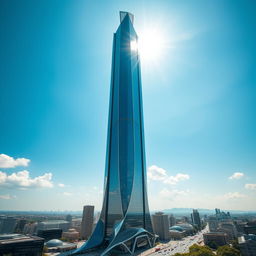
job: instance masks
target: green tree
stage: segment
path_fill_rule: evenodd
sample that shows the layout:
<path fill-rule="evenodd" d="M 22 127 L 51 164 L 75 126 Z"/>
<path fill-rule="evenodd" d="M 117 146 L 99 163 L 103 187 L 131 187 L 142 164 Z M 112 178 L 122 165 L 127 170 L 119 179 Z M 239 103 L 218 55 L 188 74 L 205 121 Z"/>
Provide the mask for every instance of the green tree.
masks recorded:
<path fill-rule="evenodd" d="M 196 244 L 192 245 L 189 249 L 189 256 L 215 256 L 215 255 L 212 251 L 208 246 L 200 246 Z"/>
<path fill-rule="evenodd" d="M 217 249 L 217 256 L 239 256 L 240 254 L 239 250 L 238 250 L 234 248 L 229 246 L 230 245 L 224 245 L 226 246 L 222 246 Z"/>

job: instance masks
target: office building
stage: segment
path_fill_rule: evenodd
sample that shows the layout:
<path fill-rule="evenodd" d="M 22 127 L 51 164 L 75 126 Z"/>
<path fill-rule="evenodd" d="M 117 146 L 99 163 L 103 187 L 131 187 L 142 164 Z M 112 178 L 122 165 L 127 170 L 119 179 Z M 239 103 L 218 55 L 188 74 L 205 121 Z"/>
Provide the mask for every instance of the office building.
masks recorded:
<path fill-rule="evenodd" d="M 219 227 L 218 231 L 226 233 L 228 238 L 228 241 L 234 240 L 238 237 L 238 233 L 236 227 L 233 223 L 228 223 L 222 222 L 220 225 L 220 229 Z"/>
<path fill-rule="evenodd" d="M 247 234 L 252 234 L 256 235 L 256 221 L 252 222 L 248 222 L 247 225 L 244 226 L 244 232 Z"/>
<path fill-rule="evenodd" d="M 249 235 L 245 235 L 238 238 L 238 242 L 240 251 L 242 256 L 256 256 L 256 235 L 251 234 Z"/>
<path fill-rule="evenodd" d="M 19 219 L 17 222 L 15 230 L 16 233 L 22 233 L 27 222 L 27 220 L 25 219 Z"/>
<path fill-rule="evenodd" d="M 36 234 L 37 230 L 38 223 L 28 223 L 26 224 L 25 225 L 23 231 L 23 233 L 28 235 L 32 235 Z"/>
<path fill-rule="evenodd" d="M 219 224 L 218 219 L 217 221 L 216 217 L 211 216 L 210 218 L 209 216 L 208 223 L 210 232 L 216 232 L 218 230 Z"/>
<path fill-rule="evenodd" d="M 198 229 L 201 229 L 201 219 L 199 213 L 196 209 L 193 209 L 193 211 L 191 215 L 192 224 L 196 226 L 197 226 Z"/>
<path fill-rule="evenodd" d="M 9 234 L 7 235 L 0 235 L 0 255 L 17 256 L 41 256 L 43 251 L 44 243 L 44 239 L 34 236 L 27 236 L 19 234 Z"/>
<path fill-rule="evenodd" d="M 49 220 L 47 221 L 39 222 L 37 228 L 37 230 L 43 230 L 56 229 L 54 228 L 61 229 L 63 231 L 67 231 L 70 227 L 70 223 L 68 221 L 60 220 Z"/>
<path fill-rule="evenodd" d="M 211 247 L 213 247 L 213 245 L 218 246 L 222 246 L 227 244 L 228 242 L 228 238 L 226 233 L 220 232 L 211 232 L 203 234 L 204 241 L 205 245 L 207 245 Z"/>
<path fill-rule="evenodd" d="M 0 216 L 0 234 L 9 234 L 14 232 L 15 230 L 16 225 L 17 223 L 17 219 L 13 217 L 9 216 Z"/>
<path fill-rule="evenodd" d="M 109 112 L 105 178 L 103 204 L 100 218 L 90 239 L 74 253 L 81 252 L 85 252 L 91 249 L 100 247 L 106 248 L 101 254 L 102 256 L 107 254 L 113 250 L 121 250 L 133 254 L 135 249 L 144 245 L 153 246 L 155 241 L 155 237 L 153 233 L 147 198 L 146 171 L 143 118 L 142 105 L 142 94 L 140 68 L 140 62 L 137 45 L 138 38 L 133 26 L 134 16 L 127 12 L 120 12 L 120 25 L 114 35 L 113 43 L 112 72 Z"/>
<path fill-rule="evenodd" d="M 86 205 L 83 209 L 83 213 L 81 227 L 81 238 L 86 240 L 91 236 L 93 227 L 94 213 L 94 206 Z"/>
<path fill-rule="evenodd" d="M 52 239 L 60 239 L 62 236 L 62 229 L 56 228 L 51 228 L 53 229 L 37 230 L 37 236 L 43 238 L 44 238 L 45 241 L 48 241 Z"/>
<path fill-rule="evenodd" d="M 170 225 L 169 222 L 168 215 L 165 214 L 161 212 L 158 212 L 153 215 L 152 216 L 152 221 L 154 233 L 158 235 L 160 240 L 166 240 L 170 239 L 169 229 Z"/>

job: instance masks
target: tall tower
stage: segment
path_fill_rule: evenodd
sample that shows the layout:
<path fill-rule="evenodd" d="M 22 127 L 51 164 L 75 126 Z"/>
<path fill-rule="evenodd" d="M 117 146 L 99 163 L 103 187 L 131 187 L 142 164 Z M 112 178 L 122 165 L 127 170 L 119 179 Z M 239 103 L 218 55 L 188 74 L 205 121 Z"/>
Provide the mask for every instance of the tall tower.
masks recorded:
<path fill-rule="evenodd" d="M 81 227 L 81 238 L 84 239 L 88 239 L 91 235 L 93 227 L 94 211 L 94 206 L 89 205 L 85 205 L 83 209 L 83 213 Z"/>
<path fill-rule="evenodd" d="M 102 249 L 101 255 L 105 255 L 112 250 L 123 250 L 132 254 L 136 249 L 146 242 L 149 246 L 153 246 L 155 242 L 148 206 L 146 178 L 146 172 L 143 117 L 141 84 L 140 65 L 140 61 L 137 47 L 137 42 L 138 38 L 133 26 L 133 15 L 127 12 L 120 12 L 120 24 L 114 36 L 113 41 L 112 70 L 110 97 L 106 161 L 103 205 L 100 218 L 91 237 L 81 248 L 77 249 L 74 253 L 77 254 L 85 252 L 91 249 L 98 248 Z"/>

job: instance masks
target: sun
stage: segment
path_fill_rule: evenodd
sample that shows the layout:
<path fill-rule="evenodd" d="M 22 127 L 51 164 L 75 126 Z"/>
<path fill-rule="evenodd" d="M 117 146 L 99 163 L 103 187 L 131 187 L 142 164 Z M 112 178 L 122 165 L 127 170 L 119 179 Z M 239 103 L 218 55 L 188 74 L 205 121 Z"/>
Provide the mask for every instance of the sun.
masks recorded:
<path fill-rule="evenodd" d="M 156 61 L 160 59 L 163 56 L 166 45 L 166 41 L 164 36 L 159 29 L 145 29 L 139 34 L 138 45 L 138 49 L 140 56 L 141 60 L 146 62 L 151 61 Z"/>
<path fill-rule="evenodd" d="M 143 63 L 148 65 L 154 63 L 159 62 L 164 55 L 165 52 L 168 44 L 167 43 L 166 33 L 158 26 L 153 27 L 153 26 L 148 27 L 150 28 L 143 28 L 139 31 L 138 32 L 138 41 L 134 40 L 130 42 L 130 46 L 132 51 L 138 51 L 140 58 L 142 62 Z"/>

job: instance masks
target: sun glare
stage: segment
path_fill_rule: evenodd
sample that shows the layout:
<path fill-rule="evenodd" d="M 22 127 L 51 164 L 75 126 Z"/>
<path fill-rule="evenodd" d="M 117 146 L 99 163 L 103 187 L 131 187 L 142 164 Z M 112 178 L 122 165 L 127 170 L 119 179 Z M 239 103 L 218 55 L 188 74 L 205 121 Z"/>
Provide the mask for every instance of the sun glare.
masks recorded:
<path fill-rule="evenodd" d="M 163 33 L 158 29 L 147 29 L 149 30 L 144 30 L 139 33 L 139 38 L 137 47 L 141 58 L 143 62 L 156 61 L 160 59 L 164 53 L 164 51 L 166 47 L 166 41 Z"/>

